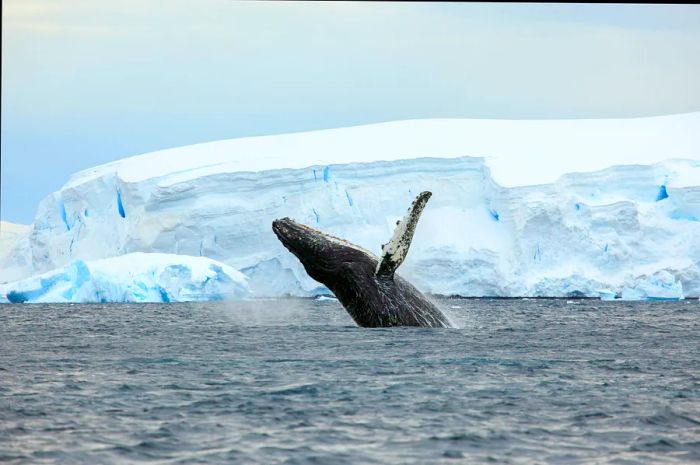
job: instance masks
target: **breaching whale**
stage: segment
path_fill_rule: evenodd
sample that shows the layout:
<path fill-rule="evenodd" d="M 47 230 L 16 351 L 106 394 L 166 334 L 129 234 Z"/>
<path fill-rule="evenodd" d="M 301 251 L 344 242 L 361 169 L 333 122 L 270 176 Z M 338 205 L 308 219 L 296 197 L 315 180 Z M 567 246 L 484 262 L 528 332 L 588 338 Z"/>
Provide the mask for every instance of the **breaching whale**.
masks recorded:
<path fill-rule="evenodd" d="M 421 193 L 414 201 L 403 219 L 398 222 L 391 240 L 382 246 L 381 260 L 370 252 L 358 246 L 287 218 L 273 220 L 272 229 L 284 246 L 300 260 L 306 271 L 313 279 L 327 286 L 335 295 L 357 324 L 364 327 L 418 326 L 425 327 L 452 327 L 450 321 L 438 308 L 410 283 L 395 273 L 405 258 L 421 213 L 432 194 L 426 191 Z"/>

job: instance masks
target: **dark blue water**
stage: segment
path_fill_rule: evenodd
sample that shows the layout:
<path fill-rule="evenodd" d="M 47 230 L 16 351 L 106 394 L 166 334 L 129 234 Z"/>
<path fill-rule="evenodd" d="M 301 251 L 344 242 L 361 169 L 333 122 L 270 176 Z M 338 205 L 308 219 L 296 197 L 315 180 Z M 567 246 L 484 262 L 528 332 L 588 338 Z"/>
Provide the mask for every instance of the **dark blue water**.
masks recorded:
<path fill-rule="evenodd" d="M 231 304 L 103 305 L 0 305 L 0 460 L 12 463 L 209 463 L 370 464 L 374 463 L 647 464 L 700 462 L 700 306 L 697 302 L 609 303 L 605 302 L 450 300 L 440 302 L 460 325 L 461 329 L 358 329 L 336 302 L 282 300 Z"/>

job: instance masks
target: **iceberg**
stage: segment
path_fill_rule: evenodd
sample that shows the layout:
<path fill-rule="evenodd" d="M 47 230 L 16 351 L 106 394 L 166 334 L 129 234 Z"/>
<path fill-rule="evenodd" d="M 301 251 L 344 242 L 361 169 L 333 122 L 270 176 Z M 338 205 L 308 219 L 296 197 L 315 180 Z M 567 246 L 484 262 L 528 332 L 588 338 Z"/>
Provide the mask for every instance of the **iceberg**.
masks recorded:
<path fill-rule="evenodd" d="M 75 281 L 79 275 L 68 270 L 77 259 L 87 264 L 144 252 L 139 261 L 167 253 L 174 263 L 183 256 L 213 260 L 246 276 L 249 295 L 263 297 L 328 295 L 330 291 L 307 276 L 299 261 L 285 250 L 271 231 L 271 221 L 286 216 L 346 239 L 378 254 L 415 195 L 425 189 L 433 192 L 400 273 L 425 292 L 442 295 L 524 297 L 543 296 L 647 299 L 700 296 L 700 112 L 678 115 L 634 119 L 524 121 L 443 119 L 402 121 L 311 132 L 232 139 L 164 150 L 132 157 L 78 172 L 60 189 L 41 200 L 31 231 L 19 238 L 0 264 L 0 282 L 16 281 L 60 269 Z"/>
<path fill-rule="evenodd" d="M 148 254 L 136 252 L 106 259 L 91 261 L 75 260 L 63 267 L 37 276 L 6 284 L 0 285 L 0 301 L 15 303 L 66 302 L 77 303 L 100 302 L 170 302 L 203 301 L 235 299 L 246 297 L 248 293 L 246 277 L 231 267 L 207 258 L 155 253 Z"/>
<path fill-rule="evenodd" d="M 631 286 L 622 288 L 622 299 L 627 300 L 679 300 L 684 298 L 682 283 L 666 270 L 661 270 L 650 276 L 641 276 L 634 281 Z"/>

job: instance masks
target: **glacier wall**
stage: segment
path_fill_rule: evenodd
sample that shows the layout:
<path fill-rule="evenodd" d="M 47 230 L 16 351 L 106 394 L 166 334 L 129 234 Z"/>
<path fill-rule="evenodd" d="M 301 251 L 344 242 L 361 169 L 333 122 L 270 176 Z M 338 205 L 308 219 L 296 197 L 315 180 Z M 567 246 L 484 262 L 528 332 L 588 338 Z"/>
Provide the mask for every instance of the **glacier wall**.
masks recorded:
<path fill-rule="evenodd" d="M 159 252 L 210 258 L 227 264 L 247 275 L 252 293 L 257 296 L 308 295 L 325 291 L 307 276 L 297 259 L 285 250 L 270 230 L 272 219 L 288 216 L 349 240 L 378 254 L 380 245 L 390 237 L 394 225 L 418 192 L 431 189 L 433 196 L 421 219 L 408 258 L 399 272 L 428 293 L 500 296 L 633 294 L 634 289 L 650 286 L 662 271 L 675 277 L 669 286 L 682 295 L 700 295 L 700 186 L 674 186 L 674 181 L 691 172 L 700 172 L 700 162 L 684 161 L 667 162 L 651 166 L 623 166 L 592 173 L 565 175 L 553 184 L 505 189 L 494 182 L 483 159 L 465 157 L 453 159 L 420 159 L 390 162 L 321 166 L 295 170 L 273 170 L 254 173 L 222 173 L 150 183 L 127 184 L 116 177 L 98 179 L 53 194 L 42 201 L 32 233 L 14 255 L 32 265 L 27 274 L 39 273 L 63 266 L 75 259 L 91 260 L 138 252 Z M 660 284 L 655 294 L 668 294 Z"/>
<path fill-rule="evenodd" d="M 108 164 L 75 174 L 62 189 L 46 197 L 39 206 L 31 232 L 17 244 L 2 264 L 0 281 L 12 281 L 66 266 L 75 260 L 95 260 L 141 252 L 205 257 L 228 265 L 246 275 L 251 296 L 312 295 L 328 291 L 307 276 L 297 259 L 286 251 L 271 231 L 271 220 L 286 216 L 346 239 L 378 254 L 415 195 L 424 189 L 434 192 L 419 223 L 408 257 L 398 272 L 424 291 L 443 295 L 486 296 L 589 296 L 637 298 L 674 298 L 700 295 L 700 147 L 694 135 L 674 146 L 655 133 L 658 163 L 616 166 L 593 171 L 563 174 L 550 182 L 506 187 L 496 179 L 516 179 L 515 173 L 493 175 L 492 166 L 503 168 L 511 154 L 477 156 L 460 137 L 476 134 L 470 124 L 449 122 L 452 134 L 436 132 L 433 120 L 422 136 L 415 121 L 396 134 L 396 125 L 371 125 L 371 132 L 336 130 L 333 140 L 316 145 L 314 133 L 242 139 L 162 151 Z M 592 154 L 605 151 L 614 131 L 596 122 L 603 130 L 582 132 L 592 141 L 585 149 Z M 700 126 L 698 113 L 673 137 Z M 537 166 L 529 166 L 523 184 L 537 180 Z M 369 146 L 382 148 L 379 153 L 348 152 L 348 147 L 358 150 Z M 459 141 L 448 147 L 442 139 L 430 140 L 436 133 Z M 569 141 L 559 140 L 561 153 L 566 153 Z M 568 164 L 575 168 L 589 162 L 576 159 Z M 532 153 L 534 147 L 528 146 L 510 151 Z M 513 171 L 521 170 L 523 159 L 517 158 Z M 403 145 L 413 136 L 416 150 Z M 625 145 L 618 140 L 612 145 L 618 150 Z M 443 152 L 429 152 L 432 145 Z M 627 133 L 645 138 L 628 128 Z M 340 155 L 329 151 L 336 146 Z"/>

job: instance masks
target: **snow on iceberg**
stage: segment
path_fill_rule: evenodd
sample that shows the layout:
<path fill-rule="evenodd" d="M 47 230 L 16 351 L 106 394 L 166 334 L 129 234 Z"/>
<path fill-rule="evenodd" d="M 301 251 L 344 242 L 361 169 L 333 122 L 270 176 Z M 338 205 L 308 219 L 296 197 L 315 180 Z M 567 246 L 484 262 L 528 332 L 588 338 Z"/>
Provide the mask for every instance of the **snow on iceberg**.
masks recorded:
<path fill-rule="evenodd" d="M 0 265 L 6 260 L 7 256 L 12 250 L 18 242 L 27 237 L 31 229 L 31 226 L 22 224 L 17 224 L 0 220 Z"/>
<path fill-rule="evenodd" d="M 700 296 L 700 113 L 622 120 L 509 121 L 453 120 L 412 120 L 339 129 L 219 141 L 144 154 L 75 173 L 62 189 L 41 200 L 31 233 L 20 240 L 0 267 L 0 281 L 15 280 L 65 266 L 75 260 L 95 260 L 142 251 L 206 257 L 229 265 L 247 276 L 250 292 L 259 297 L 327 295 L 329 290 L 309 278 L 296 258 L 287 252 L 271 231 L 271 220 L 286 216 L 347 239 L 377 254 L 392 234 L 394 225 L 420 190 L 430 190 L 434 194 L 420 221 L 408 258 L 399 271 L 423 291 L 447 295 L 482 296 L 620 296 L 625 289 L 645 288 L 644 293 L 624 295 L 651 297 L 661 287 L 648 287 L 649 277 L 663 271 L 671 274 L 686 296 Z M 632 158 L 640 164 L 610 166 Z"/>
<path fill-rule="evenodd" d="M 137 253 L 106 259 L 91 261 L 75 260 L 66 266 L 37 276 L 11 283 L 0 285 L 0 301 L 13 303 L 60 302 L 174 302 L 221 300 L 239 298 L 247 295 L 247 277 L 226 265 L 207 258 L 155 253 Z"/>

